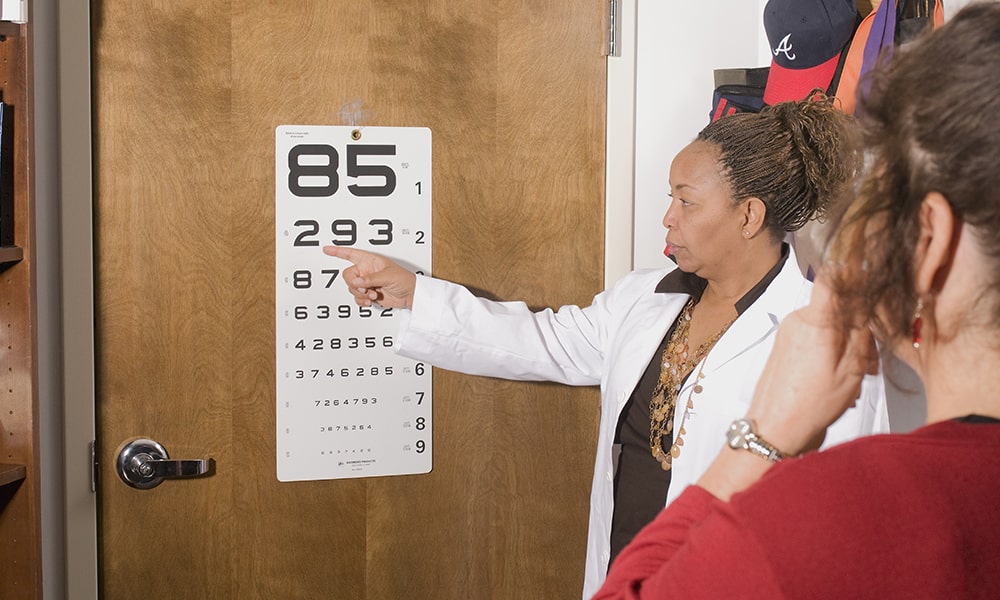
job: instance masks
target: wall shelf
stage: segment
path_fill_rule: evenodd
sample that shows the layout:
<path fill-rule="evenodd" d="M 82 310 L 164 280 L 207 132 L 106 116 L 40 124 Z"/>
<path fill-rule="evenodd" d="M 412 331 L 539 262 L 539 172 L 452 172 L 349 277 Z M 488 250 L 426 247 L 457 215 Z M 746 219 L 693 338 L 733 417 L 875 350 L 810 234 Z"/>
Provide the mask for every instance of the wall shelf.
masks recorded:
<path fill-rule="evenodd" d="M 0 270 L 2 270 L 22 260 L 23 256 L 23 252 L 22 248 L 15 246 L 9 246 L 7 247 L 0 247 Z"/>
<path fill-rule="evenodd" d="M 26 476 L 26 468 L 24 465 L 6 464 L 0 464 L 0 487 L 23 480 Z"/>
<path fill-rule="evenodd" d="M 5 21 L 0 21 L 0 38 L 13 37 L 17 37 L 21 35 L 22 28 L 21 24 Z"/>

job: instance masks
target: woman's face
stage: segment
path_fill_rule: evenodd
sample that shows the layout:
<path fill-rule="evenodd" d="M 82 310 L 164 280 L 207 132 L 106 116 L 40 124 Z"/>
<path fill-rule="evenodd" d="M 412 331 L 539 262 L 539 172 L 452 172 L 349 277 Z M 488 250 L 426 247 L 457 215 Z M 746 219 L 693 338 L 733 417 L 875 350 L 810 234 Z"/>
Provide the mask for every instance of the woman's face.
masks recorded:
<path fill-rule="evenodd" d="M 715 144 L 696 140 L 679 152 L 672 162 L 669 179 L 672 200 L 662 222 L 667 229 L 666 242 L 679 267 L 684 271 L 695 273 L 704 278 L 711 278 L 719 267 L 731 259 L 743 234 L 743 214 L 733 203 L 730 187 L 721 174 L 720 153 Z"/>

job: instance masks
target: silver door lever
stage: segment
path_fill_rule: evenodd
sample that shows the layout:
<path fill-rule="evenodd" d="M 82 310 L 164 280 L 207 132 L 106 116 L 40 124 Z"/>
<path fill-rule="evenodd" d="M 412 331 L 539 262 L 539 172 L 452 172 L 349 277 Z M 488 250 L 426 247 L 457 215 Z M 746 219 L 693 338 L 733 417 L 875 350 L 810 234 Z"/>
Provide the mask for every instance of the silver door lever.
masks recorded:
<path fill-rule="evenodd" d="M 210 474 L 212 459 L 178 460 L 171 460 L 164 447 L 157 442 L 146 438 L 137 438 L 124 443 L 119 451 L 116 463 L 116 472 L 125 484 L 138 489 L 149 489 L 158 485 L 166 478 L 182 478 L 197 477 Z"/>

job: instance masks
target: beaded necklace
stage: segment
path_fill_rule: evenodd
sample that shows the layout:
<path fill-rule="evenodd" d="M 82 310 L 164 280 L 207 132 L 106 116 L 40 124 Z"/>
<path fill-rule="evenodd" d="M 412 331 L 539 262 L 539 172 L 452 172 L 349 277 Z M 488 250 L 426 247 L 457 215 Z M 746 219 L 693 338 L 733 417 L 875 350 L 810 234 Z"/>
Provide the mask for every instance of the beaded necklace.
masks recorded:
<path fill-rule="evenodd" d="M 691 317 L 695 302 L 692 297 L 687 303 L 682 311 L 675 328 L 662 355 L 660 375 L 650 402 L 650 446 L 652 455 L 660 464 L 663 470 L 670 470 L 673 459 L 678 457 L 684 442 L 685 431 L 683 425 L 688 413 L 693 407 L 693 402 L 689 397 L 676 438 L 667 454 L 664 450 L 661 442 L 664 435 L 670 436 L 673 429 L 677 398 L 682 385 L 693 369 L 710 351 L 735 320 L 735 318 L 697 348 L 692 355 L 689 351 L 689 330 Z"/>

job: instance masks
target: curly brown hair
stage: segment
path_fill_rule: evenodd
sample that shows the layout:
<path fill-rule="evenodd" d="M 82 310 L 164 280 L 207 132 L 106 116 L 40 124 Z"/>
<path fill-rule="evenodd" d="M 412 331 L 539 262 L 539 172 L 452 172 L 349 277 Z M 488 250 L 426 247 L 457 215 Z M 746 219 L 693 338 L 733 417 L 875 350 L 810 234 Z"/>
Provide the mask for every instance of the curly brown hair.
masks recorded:
<path fill-rule="evenodd" d="M 735 204 L 751 197 L 758 197 L 766 205 L 765 226 L 774 240 L 779 241 L 789 232 L 797 231 L 812 219 L 822 219 L 831 205 L 845 198 L 861 166 L 858 129 L 855 121 L 833 105 L 833 100 L 817 89 L 804 100 L 778 103 L 757 113 L 740 113 L 722 118 L 709 124 L 697 135 L 697 140 L 709 142 L 719 147 L 723 175 L 729 184 Z"/>
<path fill-rule="evenodd" d="M 857 200 L 835 235 L 833 250 L 839 260 L 863 266 L 863 273 L 840 270 L 833 281 L 835 291 L 884 335 L 894 337 L 908 334 L 918 300 L 915 289 L 913 257 L 919 234 L 918 212 L 928 193 L 939 192 L 947 199 L 956 217 L 972 227 L 985 255 L 994 260 L 995 269 L 984 275 L 983 289 L 992 303 L 990 318 L 1000 320 L 1000 304 L 995 301 L 1000 275 L 1000 131 L 1000 3 L 970 3 L 945 24 L 895 53 L 890 67 L 874 71 L 870 96 L 860 102 L 865 143 L 871 154 L 871 166 L 863 180 Z"/>

